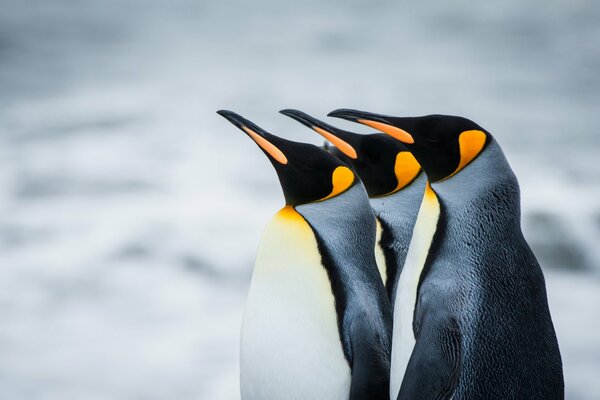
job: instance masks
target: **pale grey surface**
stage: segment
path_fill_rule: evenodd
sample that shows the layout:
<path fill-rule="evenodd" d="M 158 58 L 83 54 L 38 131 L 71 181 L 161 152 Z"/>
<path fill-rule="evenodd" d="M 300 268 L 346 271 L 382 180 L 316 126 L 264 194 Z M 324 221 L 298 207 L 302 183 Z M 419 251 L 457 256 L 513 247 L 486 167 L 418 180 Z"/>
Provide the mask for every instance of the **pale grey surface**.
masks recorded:
<path fill-rule="evenodd" d="M 600 399 L 600 228 L 599 103 L 600 99 L 599 2 L 590 1 L 510 1 L 492 4 L 472 1 L 415 3 L 383 1 L 318 2 L 235 2 L 178 0 L 169 2 L 147 1 L 0 1 L 0 399 L 237 399 L 237 352 L 241 312 L 258 237 L 266 221 L 283 203 L 272 166 L 245 136 L 213 112 L 220 108 L 231 108 L 270 130 L 291 138 L 319 143 L 319 137 L 275 111 L 293 106 L 318 116 L 342 106 L 395 114 L 456 113 L 475 119 L 498 138 L 521 183 L 526 234 L 546 271 L 551 307 L 563 353 L 568 399 Z"/>

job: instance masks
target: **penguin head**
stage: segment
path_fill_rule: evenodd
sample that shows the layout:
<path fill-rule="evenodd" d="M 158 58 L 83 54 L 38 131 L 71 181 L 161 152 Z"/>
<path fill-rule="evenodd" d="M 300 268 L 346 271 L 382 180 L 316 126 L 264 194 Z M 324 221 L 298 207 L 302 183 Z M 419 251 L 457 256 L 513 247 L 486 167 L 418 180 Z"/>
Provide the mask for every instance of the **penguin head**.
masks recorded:
<path fill-rule="evenodd" d="M 317 132 L 336 147 L 327 150 L 354 169 L 366 188 L 369 197 L 377 197 L 389 195 L 401 190 L 409 185 L 419 174 L 421 169 L 415 158 L 402 143 L 384 134 L 377 134 L 363 135 L 339 129 L 297 110 L 285 109 L 281 113 L 294 119 Z"/>
<path fill-rule="evenodd" d="M 218 113 L 247 134 L 261 149 L 275 168 L 286 200 L 286 205 L 294 206 L 326 200 L 343 193 L 351 187 L 357 180 L 352 170 L 338 159 L 321 148 L 310 144 L 295 142 L 281 138 L 266 131 L 250 121 L 233 112 L 221 109 Z"/>
<path fill-rule="evenodd" d="M 457 116 L 439 115 L 430 115 L 418 117 L 395 117 L 348 109 L 341 109 L 331 112 L 329 116 L 337 117 L 366 125 L 381 131 L 402 142 L 415 157 L 427 175 L 429 181 L 433 183 L 449 178 L 458 173 L 470 163 L 479 156 L 491 139 L 491 135 L 477 124 L 469 119 Z"/>

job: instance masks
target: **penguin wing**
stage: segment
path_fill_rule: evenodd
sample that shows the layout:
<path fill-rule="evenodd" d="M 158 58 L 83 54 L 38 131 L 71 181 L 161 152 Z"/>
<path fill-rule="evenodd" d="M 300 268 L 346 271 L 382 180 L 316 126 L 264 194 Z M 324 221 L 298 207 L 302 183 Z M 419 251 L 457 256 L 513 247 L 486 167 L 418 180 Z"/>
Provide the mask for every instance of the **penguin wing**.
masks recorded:
<path fill-rule="evenodd" d="M 350 393 L 349 400 L 362 400 L 366 399 L 377 400 L 389 399 L 390 341 L 390 333 L 384 321 L 377 320 L 373 321 L 370 317 L 364 313 L 359 317 L 355 318 L 352 323 L 350 331 L 352 350 L 352 371 Z"/>
<path fill-rule="evenodd" d="M 436 312 L 432 319 L 428 317 L 420 321 L 415 321 L 418 326 L 418 332 L 415 345 L 405 373 L 398 397 L 398 399 L 428 399 L 451 399 L 455 391 L 458 381 L 461 358 L 461 335 L 459 323 L 454 317 L 442 316 Z"/>

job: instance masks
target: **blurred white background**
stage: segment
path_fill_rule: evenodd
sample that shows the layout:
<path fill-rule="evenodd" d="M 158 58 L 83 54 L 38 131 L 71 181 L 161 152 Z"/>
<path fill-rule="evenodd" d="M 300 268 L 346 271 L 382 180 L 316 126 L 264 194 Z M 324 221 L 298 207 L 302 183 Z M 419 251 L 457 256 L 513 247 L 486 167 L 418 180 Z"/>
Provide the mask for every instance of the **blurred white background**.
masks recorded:
<path fill-rule="evenodd" d="M 244 135 L 214 113 L 219 108 L 233 109 L 269 130 L 292 139 L 321 143 L 319 137 L 276 111 L 295 107 L 318 116 L 343 106 L 399 115 L 442 113 L 468 116 L 490 130 L 502 145 L 521 183 L 525 234 L 543 266 L 547 280 L 549 300 L 562 351 L 568 399 L 600 399 L 600 146 L 598 105 L 600 101 L 600 3 L 589 0 L 549 0 L 486 2 L 305 1 L 298 3 L 264 0 L 249 2 L 175 0 L 171 1 L 93 0 L 0 1 L 0 399 L 239 399 L 237 358 L 240 320 L 258 239 L 265 222 L 284 203 L 276 177 L 268 161 Z M 357 127 L 334 119 L 339 126 Z"/>

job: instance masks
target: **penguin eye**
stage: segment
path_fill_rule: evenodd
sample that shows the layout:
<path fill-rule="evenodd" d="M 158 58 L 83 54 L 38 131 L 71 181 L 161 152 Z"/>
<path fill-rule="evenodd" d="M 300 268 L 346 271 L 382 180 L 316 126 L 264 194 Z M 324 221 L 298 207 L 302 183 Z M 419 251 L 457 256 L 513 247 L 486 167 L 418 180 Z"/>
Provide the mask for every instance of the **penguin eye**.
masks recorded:
<path fill-rule="evenodd" d="M 300 171 L 304 173 L 313 171 L 316 168 L 312 164 L 304 162 L 298 160 L 295 165 L 295 168 Z"/>
<path fill-rule="evenodd" d="M 378 162 L 381 158 L 381 153 L 376 151 L 369 151 L 365 153 L 364 157 L 366 162 L 373 163 L 374 163 Z"/>
<path fill-rule="evenodd" d="M 381 147 L 373 145 L 368 145 L 368 144 L 364 146 L 363 147 L 363 158 L 366 163 L 376 163 L 380 161 L 382 157 L 381 148 Z"/>
<path fill-rule="evenodd" d="M 425 140 L 429 143 L 436 144 L 434 143 L 439 143 L 441 140 L 439 136 L 435 135 L 431 136 L 425 136 Z"/>

